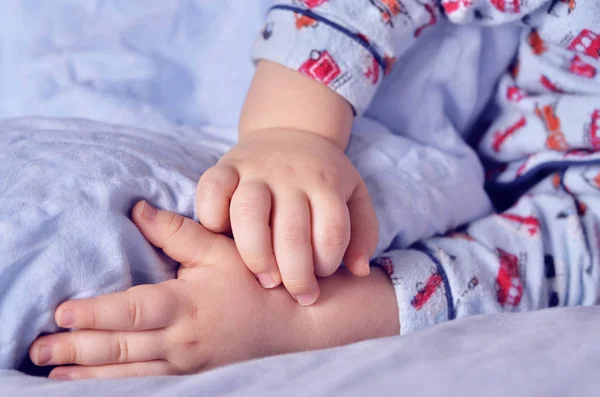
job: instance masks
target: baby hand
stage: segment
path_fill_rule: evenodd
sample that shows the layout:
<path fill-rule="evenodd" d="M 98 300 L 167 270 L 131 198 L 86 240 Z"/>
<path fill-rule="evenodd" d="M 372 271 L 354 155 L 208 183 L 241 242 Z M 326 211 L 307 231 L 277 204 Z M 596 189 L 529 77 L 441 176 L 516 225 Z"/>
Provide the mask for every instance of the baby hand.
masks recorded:
<path fill-rule="evenodd" d="M 315 302 L 320 292 L 316 277 L 327 277 L 334 273 L 342 262 L 355 275 L 364 276 L 369 274 L 369 260 L 378 243 L 378 223 L 366 185 L 343 151 L 327 139 L 312 133 L 285 129 L 276 129 L 248 134 L 215 165 L 200 178 L 197 191 L 197 212 L 200 223 L 209 230 L 220 233 L 231 230 L 241 257 L 264 288 L 274 288 L 282 282 L 299 304 L 309 305 Z"/>
<path fill-rule="evenodd" d="M 30 354 L 33 363 L 42 366 L 51 365 L 57 366 L 49 376 L 58 379 L 108 378 L 142 376 L 179 375 L 194 373 L 229 363 L 276 354 L 302 350 L 308 346 L 307 337 L 308 311 L 296 305 L 287 293 L 270 293 L 261 288 L 244 265 L 233 242 L 227 237 L 211 233 L 194 221 L 166 211 L 157 211 L 146 203 L 140 203 L 133 209 L 133 220 L 147 239 L 181 264 L 177 279 L 154 285 L 135 286 L 127 291 L 100 296 L 96 298 L 70 301 L 60 305 L 55 314 L 57 325 L 74 331 L 42 336 L 31 345 Z"/>

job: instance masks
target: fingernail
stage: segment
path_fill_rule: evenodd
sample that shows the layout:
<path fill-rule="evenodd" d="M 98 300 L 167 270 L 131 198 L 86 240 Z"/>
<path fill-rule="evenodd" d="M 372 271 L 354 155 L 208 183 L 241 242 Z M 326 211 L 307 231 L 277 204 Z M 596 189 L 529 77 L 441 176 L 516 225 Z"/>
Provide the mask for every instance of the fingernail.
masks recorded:
<path fill-rule="evenodd" d="M 271 288 L 275 287 L 276 283 L 273 277 L 270 273 L 262 273 L 257 275 L 257 277 L 261 285 L 265 288 Z"/>
<path fill-rule="evenodd" d="M 141 215 L 147 219 L 152 220 L 156 217 L 157 211 L 156 209 L 146 202 L 144 201 L 142 208 Z"/>
<path fill-rule="evenodd" d="M 67 310 L 60 312 L 59 319 L 59 326 L 65 328 L 69 328 L 74 325 L 75 321 L 75 317 L 73 312 L 68 310 Z"/>
<path fill-rule="evenodd" d="M 303 306 L 307 306 L 313 304 L 316 300 L 316 299 L 313 295 L 307 294 L 301 294 L 303 295 L 298 295 L 296 298 L 298 303 Z"/>
<path fill-rule="evenodd" d="M 52 352 L 51 354 L 51 349 L 47 346 L 42 345 L 37 348 L 36 356 L 37 362 L 36 364 L 40 366 L 46 365 L 51 360 Z"/>
<path fill-rule="evenodd" d="M 367 277 L 370 273 L 370 263 L 369 258 L 365 258 L 365 263 L 364 265 L 365 267 Z"/>
<path fill-rule="evenodd" d="M 52 378 L 52 379 L 61 381 L 72 380 L 72 377 L 68 375 L 64 374 L 61 375 L 55 376 L 50 377 Z"/>

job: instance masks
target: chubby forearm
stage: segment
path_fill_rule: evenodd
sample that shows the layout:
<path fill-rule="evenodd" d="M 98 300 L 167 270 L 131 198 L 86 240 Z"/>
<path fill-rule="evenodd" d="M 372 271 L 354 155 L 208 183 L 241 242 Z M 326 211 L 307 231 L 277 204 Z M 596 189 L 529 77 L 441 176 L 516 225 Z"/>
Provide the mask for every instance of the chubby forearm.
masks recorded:
<path fill-rule="evenodd" d="M 393 286 L 388 276 L 379 268 L 372 268 L 369 277 L 359 277 L 352 275 L 346 268 L 340 268 L 333 276 L 321 280 L 321 297 L 316 304 L 309 308 L 312 328 L 309 335 L 308 345 L 311 350 L 336 346 L 375 338 L 398 335 L 400 331 L 398 308 Z"/>
<path fill-rule="evenodd" d="M 347 146 L 353 119 L 352 108 L 346 100 L 324 85 L 313 80 L 296 71 L 269 61 L 260 61 L 257 66 L 253 81 L 245 102 L 240 121 L 239 132 L 240 140 L 257 133 L 262 134 L 272 132 L 277 133 L 277 129 L 290 129 L 304 131 L 320 135 L 330 140 L 343 150 Z"/>
<path fill-rule="evenodd" d="M 389 278 L 381 268 L 371 268 L 370 276 L 360 277 L 352 275 L 346 268 L 341 268 L 332 276 L 320 279 L 321 295 L 318 301 L 312 306 L 302 307 L 287 297 L 285 291 L 272 291 L 274 300 L 270 302 L 281 316 L 273 317 L 273 321 L 278 322 L 277 326 L 270 325 L 271 329 L 279 329 L 277 338 L 281 344 L 276 353 L 282 353 L 329 348 L 370 339 L 396 335 L 400 333 L 399 315 L 393 286 Z"/>

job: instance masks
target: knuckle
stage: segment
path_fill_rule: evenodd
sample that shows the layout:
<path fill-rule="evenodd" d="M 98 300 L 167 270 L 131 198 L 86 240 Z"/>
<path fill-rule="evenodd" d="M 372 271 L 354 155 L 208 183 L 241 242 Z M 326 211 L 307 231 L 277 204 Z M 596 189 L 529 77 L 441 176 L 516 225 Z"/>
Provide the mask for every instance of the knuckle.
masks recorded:
<path fill-rule="evenodd" d="M 339 177 L 338 172 L 332 169 L 330 169 L 324 168 L 326 169 L 322 169 L 317 172 L 317 176 L 320 182 L 325 184 L 329 186 L 337 186 L 339 183 Z"/>
<path fill-rule="evenodd" d="M 280 238 L 281 240 L 281 244 L 285 247 L 300 247 L 306 245 L 308 242 L 308 237 L 304 227 L 297 225 L 292 224 L 288 224 L 283 226 Z"/>
<path fill-rule="evenodd" d="M 258 211 L 258 206 L 256 201 L 250 198 L 240 198 L 235 207 L 236 215 L 241 222 L 248 222 L 254 219 Z"/>
<path fill-rule="evenodd" d="M 201 200 L 208 201 L 217 198 L 221 198 L 226 195 L 229 196 L 240 178 L 235 168 L 228 165 L 217 165 L 210 168 L 202 174 L 197 187 L 197 198 Z"/>
<path fill-rule="evenodd" d="M 282 166 L 283 175 L 290 176 L 294 176 L 299 173 L 300 169 L 296 166 L 288 164 L 286 164 Z"/>
<path fill-rule="evenodd" d="M 168 225 L 169 223 L 168 230 L 169 240 L 178 234 L 179 234 L 184 224 L 184 218 L 178 214 L 172 213 Z"/>
<path fill-rule="evenodd" d="M 121 364 L 129 362 L 129 348 L 128 344 L 125 339 L 119 336 L 115 338 L 113 349 L 113 356 L 116 362 Z"/>
<path fill-rule="evenodd" d="M 345 247 L 348 243 L 350 237 L 348 232 L 345 227 L 337 225 L 333 226 L 327 226 L 324 231 L 317 236 L 317 243 L 318 243 L 326 247 L 337 248 Z"/>
<path fill-rule="evenodd" d="M 206 202 L 213 200 L 216 198 L 218 198 L 223 190 L 223 183 L 219 180 L 209 176 L 203 176 L 200 180 L 197 190 L 197 198 L 199 201 Z"/>
<path fill-rule="evenodd" d="M 136 301 L 132 299 L 128 299 L 128 323 L 133 329 L 137 329 L 137 328 L 140 323 L 142 316 L 142 306 Z"/>
<path fill-rule="evenodd" d="M 310 277 L 304 278 L 293 277 L 291 278 L 283 279 L 283 283 L 288 291 L 293 293 L 297 293 L 311 290 L 313 282 Z"/>
<path fill-rule="evenodd" d="M 72 343 L 68 343 L 66 347 L 68 359 L 68 362 L 74 364 L 78 363 L 79 355 L 78 353 L 76 344 Z"/>
<path fill-rule="evenodd" d="M 270 199 L 270 194 L 267 189 L 259 186 L 247 186 L 238 190 L 234 210 L 240 221 L 248 221 L 254 219 L 261 209 L 264 209 L 266 203 L 268 203 Z"/>
<path fill-rule="evenodd" d="M 244 262 L 249 269 L 254 272 L 261 272 L 266 268 L 267 260 L 259 255 L 253 255 L 248 257 L 247 255 L 243 257 Z"/>
<path fill-rule="evenodd" d="M 188 339 L 190 340 L 183 341 L 181 345 L 181 347 L 183 350 L 188 352 L 198 350 L 200 343 L 198 340 L 192 339 Z"/>

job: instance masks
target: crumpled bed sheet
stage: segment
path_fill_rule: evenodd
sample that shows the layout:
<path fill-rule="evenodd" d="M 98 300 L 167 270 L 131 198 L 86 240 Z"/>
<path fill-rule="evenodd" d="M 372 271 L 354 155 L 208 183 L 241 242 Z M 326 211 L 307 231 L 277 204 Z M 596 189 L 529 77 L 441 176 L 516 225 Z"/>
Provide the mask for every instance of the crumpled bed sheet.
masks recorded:
<path fill-rule="evenodd" d="M 173 276 L 174 265 L 149 245 L 128 218 L 129 209 L 142 197 L 159 206 L 194 217 L 193 198 L 196 179 L 232 144 L 241 103 L 251 78 L 252 65 L 243 49 L 249 47 L 270 2 L 261 0 L 251 6 L 232 0 L 213 1 L 197 0 L 3 0 L 0 19 L 0 118 L 0 169 L 0 369 L 18 367 L 32 341 L 39 333 L 56 331 L 51 312 L 63 300 L 124 289 L 133 284 L 160 281 Z M 571 395 L 586 396 L 595 391 L 599 344 L 595 336 L 600 316 L 597 308 L 575 308 L 509 316 L 482 317 L 454 322 L 410 337 L 367 342 L 343 348 L 261 360 L 190 377 L 70 383 L 58 383 L 0 370 L 0 395 L 99 395 L 138 392 L 161 395 L 206 393 L 213 395 L 361 395 L 403 392 L 418 395 Z M 489 211 L 489 204 L 481 192 L 473 192 L 470 208 L 445 208 L 443 194 L 461 193 L 452 182 L 452 170 L 466 170 L 460 177 L 475 186 L 481 178 L 481 168 L 472 166 L 474 153 L 459 150 L 450 157 L 438 150 L 392 134 L 376 116 L 359 120 L 348 152 L 370 187 L 378 210 L 384 221 L 380 251 L 396 236 L 399 246 Z M 430 51 L 450 56 L 444 42 L 469 37 L 466 47 L 494 39 L 506 45 L 498 50 L 497 69 L 503 69 L 517 38 L 511 35 L 460 29 L 450 32 L 442 31 Z M 406 210 L 421 196 L 424 210 L 439 206 L 429 217 Z M 474 121 L 460 113 L 453 120 L 444 122 L 465 131 Z M 486 99 L 493 88 L 483 85 L 467 91 Z M 427 52 L 412 56 L 412 63 L 427 62 Z M 395 83 L 409 88 L 412 81 L 401 75 Z M 375 103 L 394 103 L 385 91 Z M 419 114 L 414 107 L 397 111 L 397 115 Z M 424 183 L 407 190 L 416 177 Z M 419 131 L 418 116 L 410 128 Z"/>

